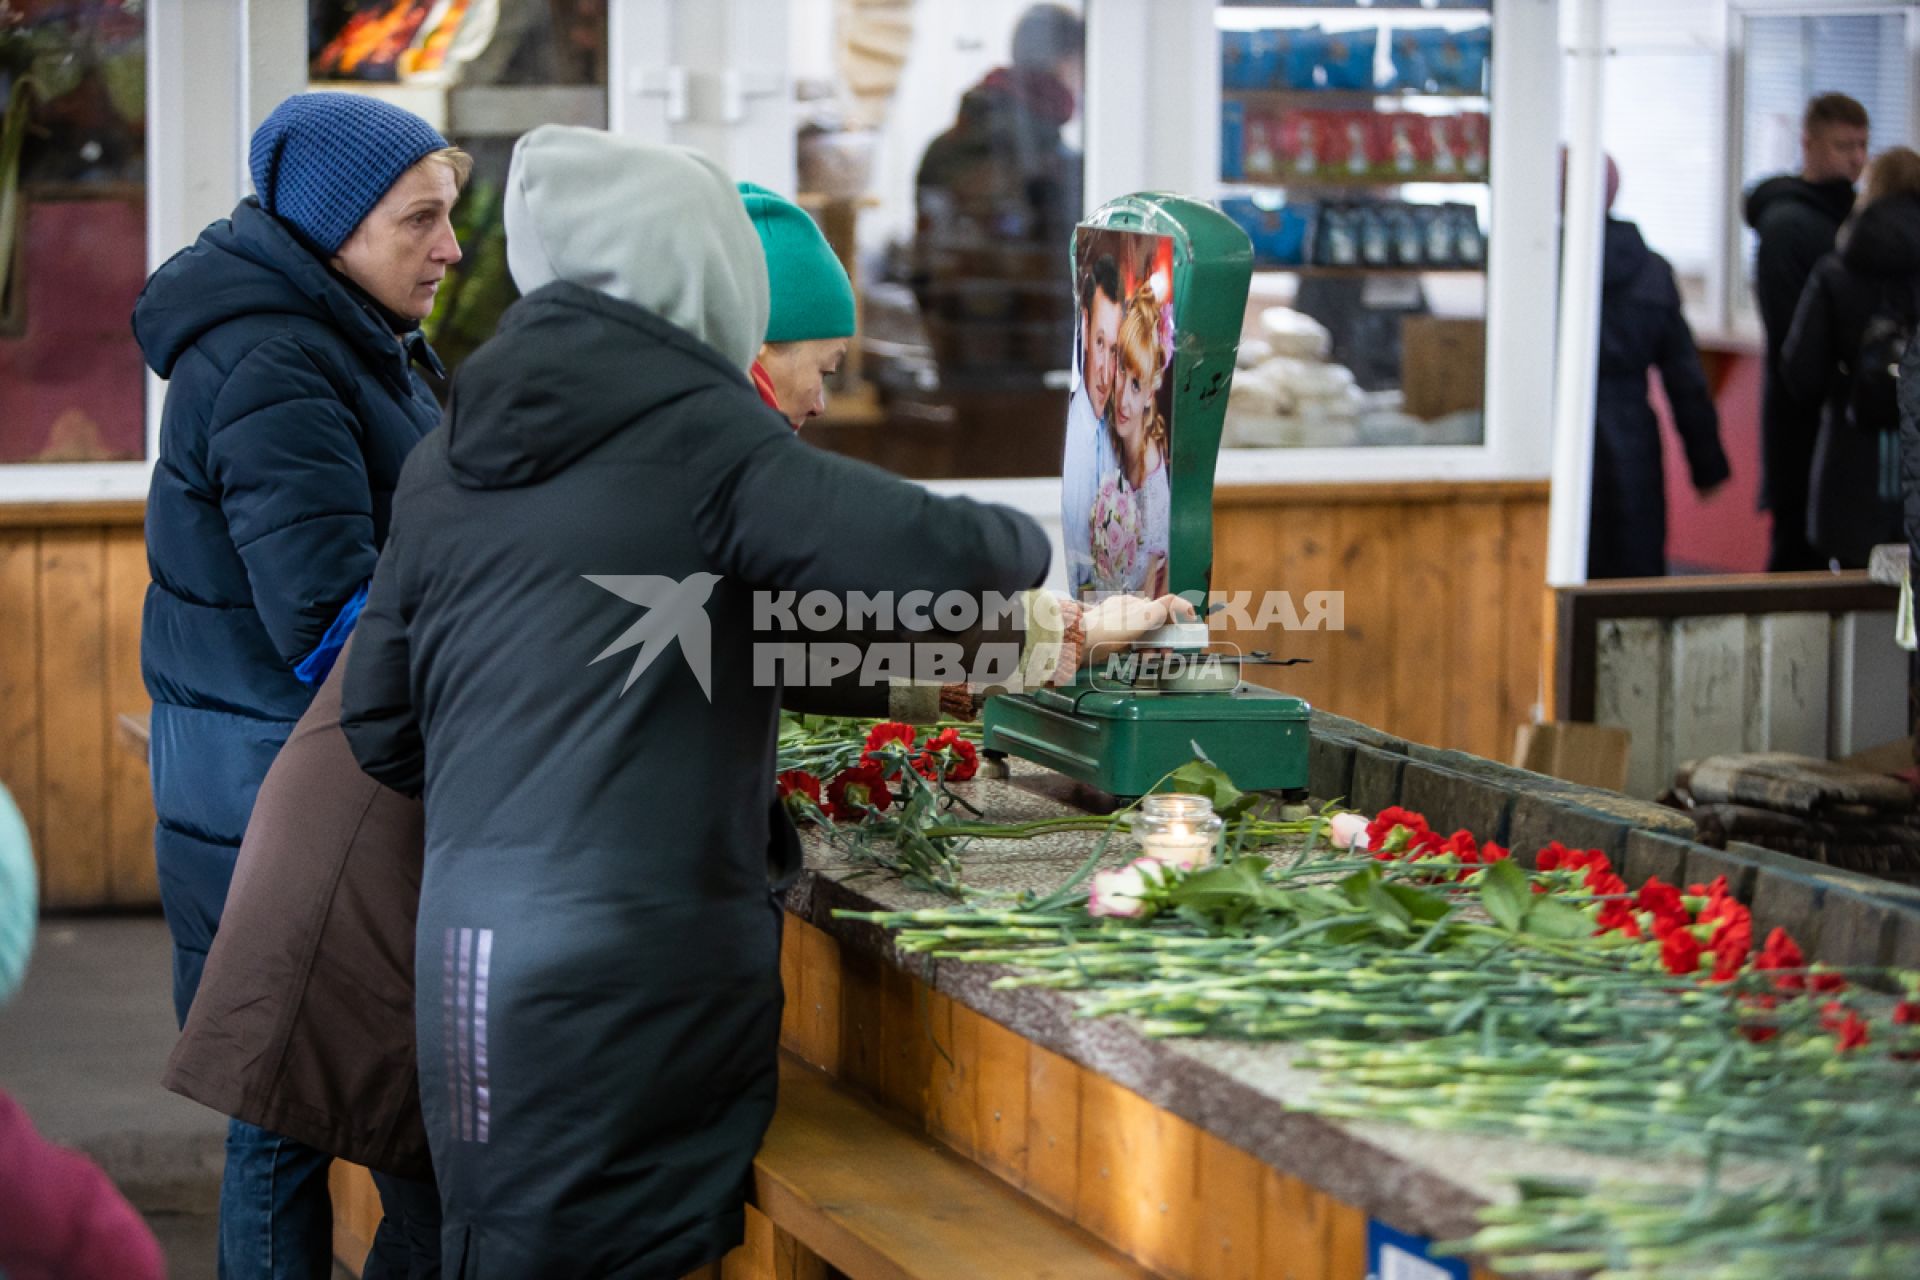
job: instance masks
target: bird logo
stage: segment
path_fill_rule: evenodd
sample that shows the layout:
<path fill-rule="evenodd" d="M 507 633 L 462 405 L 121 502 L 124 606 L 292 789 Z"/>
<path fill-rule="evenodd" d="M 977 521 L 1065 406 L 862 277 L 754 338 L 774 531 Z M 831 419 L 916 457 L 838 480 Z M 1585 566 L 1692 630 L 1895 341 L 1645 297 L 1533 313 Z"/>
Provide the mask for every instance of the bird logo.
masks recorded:
<path fill-rule="evenodd" d="M 622 696 L 670 643 L 677 639 L 683 656 L 707 699 L 711 702 L 711 625 L 704 607 L 721 576 L 701 571 L 680 580 L 658 575 L 582 575 L 586 580 L 647 611 L 592 660 L 589 666 L 637 646 L 638 652 L 621 690 Z"/>

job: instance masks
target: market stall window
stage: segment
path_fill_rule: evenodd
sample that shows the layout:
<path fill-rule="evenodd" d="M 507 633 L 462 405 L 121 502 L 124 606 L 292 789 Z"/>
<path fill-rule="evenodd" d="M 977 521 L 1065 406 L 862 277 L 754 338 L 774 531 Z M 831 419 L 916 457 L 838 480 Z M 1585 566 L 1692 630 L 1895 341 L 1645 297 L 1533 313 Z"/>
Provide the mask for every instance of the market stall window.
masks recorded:
<path fill-rule="evenodd" d="M 848 6 L 800 0 L 792 25 L 799 106 L 799 200 L 816 214 L 853 277 L 860 302 L 861 336 L 831 392 L 828 413 L 805 432 L 811 442 L 922 478 L 1059 475 L 1075 310 L 1068 246 L 1083 209 L 1081 104 L 1085 45 L 1081 5 L 1000 0 L 954 5 L 885 0 Z"/>
<path fill-rule="evenodd" d="M 1483 437 L 1490 121 L 1491 7 L 1487 2 L 1432 4 L 1328 0 L 1287 6 L 1223 4 L 1216 10 L 1222 87 L 1220 203 L 1253 241 L 1257 268 L 1224 439 L 1228 446 L 1479 445 Z"/>
<path fill-rule="evenodd" d="M 502 195 L 514 140 L 542 123 L 607 126 L 607 0 L 309 0 L 309 73 L 313 89 L 342 89 L 378 95 L 419 114 L 475 159 L 473 175 L 452 217 L 464 260 L 449 272 L 424 331 L 450 371 L 492 334 L 503 312 L 517 296 L 506 268 Z"/>
<path fill-rule="evenodd" d="M 146 274 L 145 17 L 140 0 L 0 0 L 0 248 L 0 464 L 142 460 L 145 452 L 145 369 L 127 320 Z"/>

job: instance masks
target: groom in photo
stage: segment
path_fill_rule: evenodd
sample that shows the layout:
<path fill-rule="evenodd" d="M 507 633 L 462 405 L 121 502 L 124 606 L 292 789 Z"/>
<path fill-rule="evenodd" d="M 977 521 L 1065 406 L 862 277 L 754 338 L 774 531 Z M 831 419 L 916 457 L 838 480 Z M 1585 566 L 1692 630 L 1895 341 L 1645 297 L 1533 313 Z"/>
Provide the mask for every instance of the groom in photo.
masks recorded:
<path fill-rule="evenodd" d="M 1105 423 L 1116 364 L 1116 345 L 1122 312 L 1118 265 L 1110 254 L 1101 254 L 1086 267 L 1079 282 L 1079 311 L 1077 329 L 1082 341 L 1076 353 L 1076 384 L 1069 403 L 1063 466 L 1063 533 L 1071 593 L 1078 599 L 1082 586 L 1092 579 L 1092 555 L 1089 519 L 1101 475 L 1117 465 L 1111 454 Z"/>

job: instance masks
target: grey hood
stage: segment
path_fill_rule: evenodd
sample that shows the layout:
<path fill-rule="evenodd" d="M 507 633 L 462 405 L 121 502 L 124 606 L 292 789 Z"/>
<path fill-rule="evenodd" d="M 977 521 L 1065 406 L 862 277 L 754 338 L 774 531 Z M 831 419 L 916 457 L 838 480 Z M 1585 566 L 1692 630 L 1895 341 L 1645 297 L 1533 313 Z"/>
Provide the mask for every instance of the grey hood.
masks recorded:
<path fill-rule="evenodd" d="M 769 290 L 763 249 L 732 178 L 710 159 L 689 148 L 650 145 L 595 129 L 545 124 L 523 136 L 515 145 L 506 189 L 504 213 L 509 271 L 523 296 L 555 281 L 565 281 L 644 308 L 707 343 L 738 369 L 750 369 L 763 341 L 769 316 Z"/>

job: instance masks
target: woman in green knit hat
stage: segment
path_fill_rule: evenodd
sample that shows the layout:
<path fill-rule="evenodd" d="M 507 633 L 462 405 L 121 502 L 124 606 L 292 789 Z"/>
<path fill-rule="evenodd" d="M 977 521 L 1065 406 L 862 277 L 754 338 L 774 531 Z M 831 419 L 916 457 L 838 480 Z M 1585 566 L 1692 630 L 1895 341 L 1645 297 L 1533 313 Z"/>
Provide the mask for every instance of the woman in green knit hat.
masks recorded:
<path fill-rule="evenodd" d="M 771 304 L 767 333 L 750 373 L 762 399 L 785 416 L 797 431 L 808 418 L 824 414 L 827 402 L 824 380 L 838 370 L 855 331 L 855 302 L 850 280 L 818 226 L 805 210 L 771 190 L 749 183 L 740 183 L 740 194 L 766 252 Z"/>

